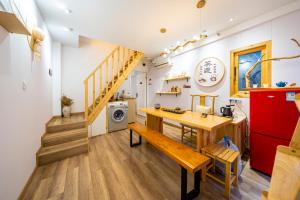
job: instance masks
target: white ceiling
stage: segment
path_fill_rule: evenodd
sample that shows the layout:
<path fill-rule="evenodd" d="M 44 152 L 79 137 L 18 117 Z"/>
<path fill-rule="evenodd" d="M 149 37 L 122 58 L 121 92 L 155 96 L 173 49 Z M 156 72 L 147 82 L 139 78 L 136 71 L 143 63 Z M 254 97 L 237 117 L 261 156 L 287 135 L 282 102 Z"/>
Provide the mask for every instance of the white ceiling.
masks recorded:
<path fill-rule="evenodd" d="M 138 50 L 143 51 L 147 56 L 152 57 L 157 55 L 166 48 L 176 44 L 176 41 L 182 41 L 185 39 L 190 39 L 196 34 L 200 34 L 203 30 L 207 30 L 209 34 L 229 28 L 240 23 L 276 9 L 296 0 L 207 0 L 207 4 L 204 8 L 200 10 L 195 7 L 197 0 L 53 0 L 49 1 L 43 0 L 35 0 L 41 11 L 51 33 L 55 40 L 59 41 L 65 44 L 76 44 L 78 40 L 79 35 L 121 45 Z M 62 6 L 72 10 L 72 14 L 68 14 L 63 11 Z M 159 31 L 161 27 L 167 27 L 167 33 L 161 34 Z M 66 30 L 65 27 L 74 28 L 72 32 Z M 232 17 L 232 22 L 229 21 Z"/>

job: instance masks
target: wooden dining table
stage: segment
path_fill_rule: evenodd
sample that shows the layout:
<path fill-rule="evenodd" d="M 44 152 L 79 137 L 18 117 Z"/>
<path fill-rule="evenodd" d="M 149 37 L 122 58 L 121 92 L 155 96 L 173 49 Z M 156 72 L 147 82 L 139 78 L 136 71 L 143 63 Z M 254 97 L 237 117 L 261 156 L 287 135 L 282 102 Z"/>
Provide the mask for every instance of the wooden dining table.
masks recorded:
<path fill-rule="evenodd" d="M 231 123 L 233 119 L 218 116 L 214 115 L 207 115 L 207 117 L 202 117 L 201 113 L 188 111 L 182 114 L 178 114 L 165 111 L 159 109 L 151 108 L 141 108 L 140 111 L 146 113 L 147 117 L 146 122 L 147 127 L 160 132 L 163 133 L 163 119 L 171 120 L 187 126 L 191 127 L 196 130 L 197 136 L 196 142 L 197 146 L 197 151 L 200 152 L 201 148 L 211 143 L 215 143 L 216 137 L 216 130 Z"/>

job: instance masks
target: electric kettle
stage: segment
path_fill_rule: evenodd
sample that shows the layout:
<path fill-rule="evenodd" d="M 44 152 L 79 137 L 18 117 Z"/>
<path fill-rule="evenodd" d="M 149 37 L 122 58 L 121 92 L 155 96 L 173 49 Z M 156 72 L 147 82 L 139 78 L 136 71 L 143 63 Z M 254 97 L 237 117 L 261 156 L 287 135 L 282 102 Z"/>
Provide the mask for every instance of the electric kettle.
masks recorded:
<path fill-rule="evenodd" d="M 226 105 L 226 107 L 221 107 L 220 110 L 221 114 L 222 112 L 223 117 L 232 117 L 233 115 L 233 110 L 231 108 L 232 105 Z"/>

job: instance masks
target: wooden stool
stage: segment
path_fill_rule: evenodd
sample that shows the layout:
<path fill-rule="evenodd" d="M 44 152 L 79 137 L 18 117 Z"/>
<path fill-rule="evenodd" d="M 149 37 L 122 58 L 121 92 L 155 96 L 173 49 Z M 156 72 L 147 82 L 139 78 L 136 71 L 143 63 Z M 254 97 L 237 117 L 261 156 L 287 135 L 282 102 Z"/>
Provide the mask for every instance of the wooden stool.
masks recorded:
<path fill-rule="evenodd" d="M 235 151 L 224 147 L 224 146 L 217 144 L 209 144 L 209 145 L 205 147 L 201 150 L 203 154 L 213 159 L 213 161 L 211 165 L 206 169 L 206 175 L 210 177 L 220 183 L 224 185 L 225 185 L 225 191 L 224 195 L 228 198 L 230 197 L 230 192 L 231 184 L 237 186 L 238 182 L 238 156 L 241 154 L 237 151 Z M 225 164 L 225 181 L 222 180 L 217 177 L 211 173 L 209 173 L 209 169 L 213 167 L 213 171 L 215 168 L 215 160 L 217 160 Z M 231 164 L 234 163 L 234 172 L 232 176 L 231 174 Z"/>

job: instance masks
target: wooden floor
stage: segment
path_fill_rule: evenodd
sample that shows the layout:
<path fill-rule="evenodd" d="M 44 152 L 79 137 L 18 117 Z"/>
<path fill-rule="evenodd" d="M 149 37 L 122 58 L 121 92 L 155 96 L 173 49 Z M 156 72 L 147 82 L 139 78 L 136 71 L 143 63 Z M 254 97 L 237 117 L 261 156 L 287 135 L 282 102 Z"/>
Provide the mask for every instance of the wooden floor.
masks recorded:
<path fill-rule="evenodd" d="M 84 200 L 89 199 L 102 200 L 106 199 L 127 200 L 135 200 L 146 199 L 153 200 L 168 199 L 173 200 L 180 199 L 180 169 L 177 164 L 148 144 L 143 141 L 143 145 L 133 148 L 129 148 L 129 130 L 124 130 L 96 137 L 90 140 L 90 150 L 89 154 L 84 154 L 65 159 L 45 166 L 39 167 L 33 177 L 33 180 L 25 194 L 25 199 L 31 200 L 56 199 L 68 199 L 73 200 L 80 199 Z M 262 175 L 250 169 L 248 163 L 243 171 L 238 188 L 233 188 L 232 191 L 231 199 L 260 199 L 261 191 L 268 188 L 269 178 Z M 201 183 L 201 192 L 197 199 L 223 199 L 223 187 L 215 182 L 208 178 L 207 183 Z M 168 126 L 165 126 L 164 130 L 166 134 L 172 136 L 176 139 L 180 138 L 180 129 Z M 193 176 L 189 174 L 189 187 L 192 187 Z"/>

